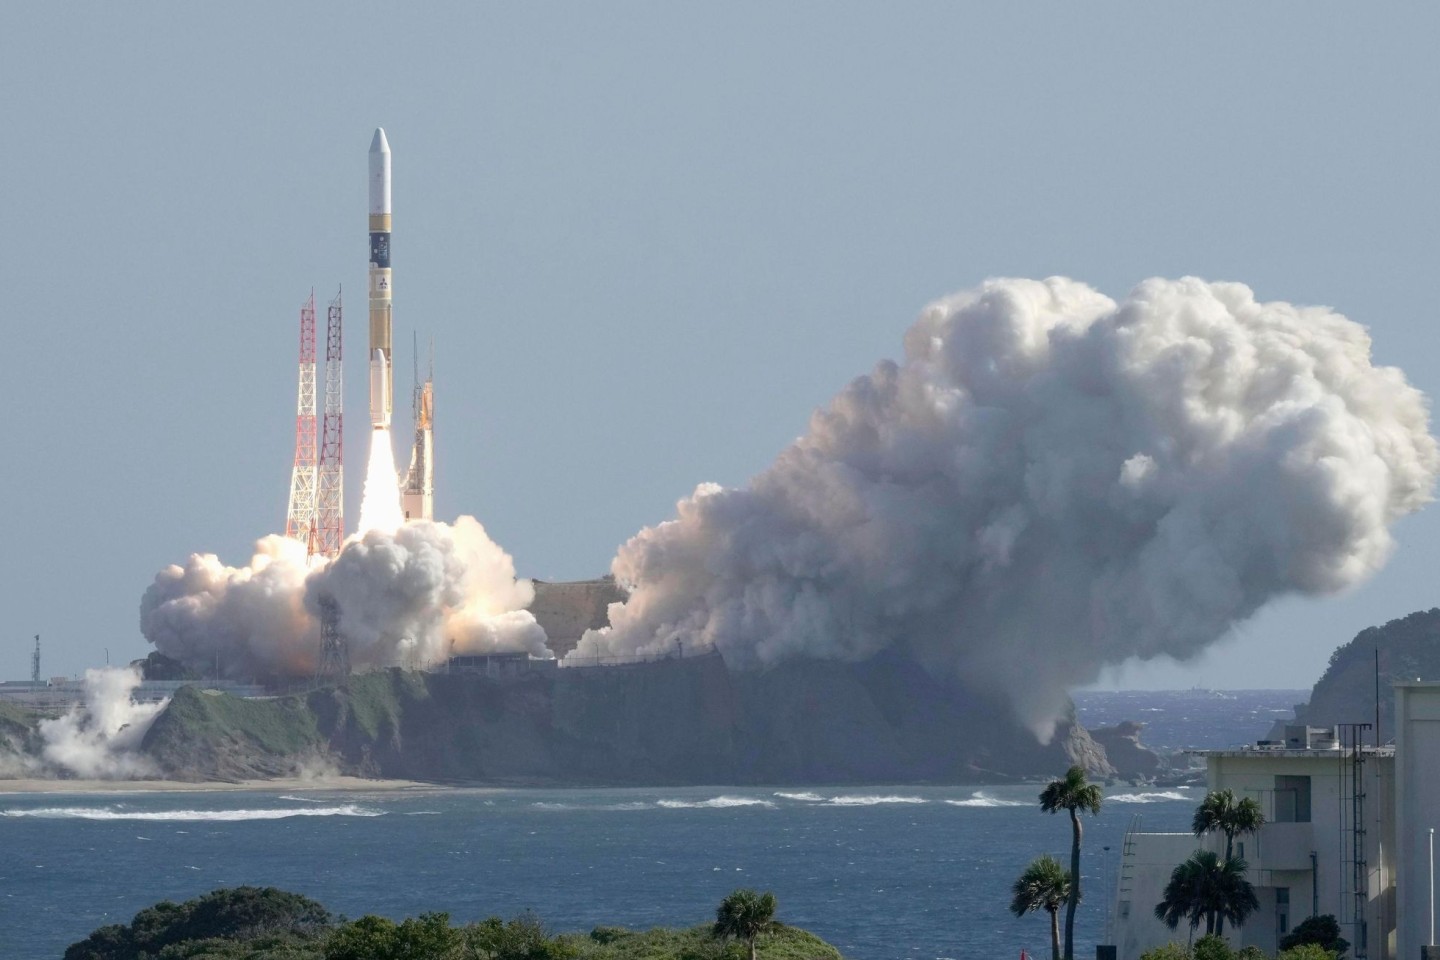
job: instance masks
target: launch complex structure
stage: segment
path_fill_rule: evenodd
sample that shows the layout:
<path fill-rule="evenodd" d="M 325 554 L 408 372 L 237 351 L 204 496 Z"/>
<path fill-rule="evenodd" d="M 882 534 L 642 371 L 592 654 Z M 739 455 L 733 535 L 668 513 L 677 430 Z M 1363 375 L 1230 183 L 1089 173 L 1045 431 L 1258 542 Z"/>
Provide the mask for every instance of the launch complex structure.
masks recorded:
<path fill-rule="evenodd" d="M 338 555 L 345 539 L 343 498 L 343 306 L 340 292 L 329 304 L 326 314 L 323 414 L 317 406 L 317 328 L 314 290 L 301 308 L 295 452 L 286 523 L 285 535 L 306 545 L 308 556 L 332 559 Z M 391 222 L 391 181 L 390 150 L 383 129 L 377 128 L 369 152 L 369 335 L 368 352 L 372 443 L 389 443 L 393 392 L 392 324 L 390 240 Z M 419 381 L 418 349 L 413 404 L 415 435 L 408 470 L 399 478 L 402 516 L 407 520 L 433 520 L 434 463 L 433 418 L 433 347 L 429 372 L 423 384 Z"/>

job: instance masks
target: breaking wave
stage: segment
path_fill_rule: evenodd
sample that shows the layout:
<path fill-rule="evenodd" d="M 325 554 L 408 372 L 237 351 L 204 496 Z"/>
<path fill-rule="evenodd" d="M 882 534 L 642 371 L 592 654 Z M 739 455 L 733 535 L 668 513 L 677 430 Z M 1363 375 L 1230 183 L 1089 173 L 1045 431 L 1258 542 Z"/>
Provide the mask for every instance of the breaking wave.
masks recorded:
<path fill-rule="evenodd" d="M 656 803 L 660 807 L 670 809 L 715 809 L 754 806 L 772 808 L 776 805 L 771 801 L 758 798 L 730 796 L 721 796 L 701 801 L 660 800 Z"/>
<path fill-rule="evenodd" d="M 1013 800 L 1004 800 L 986 795 L 981 791 L 975 791 L 970 798 L 959 800 L 944 800 L 946 804 L 959 807 L 976 808 L 991 808 L 1029 806 L 1030 804 L 1025 801 Z"/>
<path fill-rule="evenodd" d="M 261 809 L 143 811 L 93 807 L 60 807 L 2 810 L 0 816 L 18 818 L 61 819 L 79 819 L 97 821 L 148 821 L 175 822 L 275 820 L 297 817 L 336 816 L 361 817 L 382 817 L 386 812 L 351 804 L 321 807 Z"/>
<path fill-rule="evenodd" d="M 592 805 L 538 801 L 531 804 L 532 809 L 547 811 L 600 811 L 604 812 L 619 811 L 634 811 L 650 809 L 651 805 L 645 802 L 638 801 Z"/>
<path fill-rule="evenodd" d="M 801 802 L 814 803 L 824 802 L 825 798 L 820 795 L 810 792 L 800 792 L 796 793 L 786 792 L 777 792 L 773 795 L 782 799 Z"/>
<path fill-rule="evenodd" d="M 1149 803 L 1180 800 L 1187 800 L 1192 799 L 1183 792 L 1173 791 L 1148 792 L 1112 795 L 1104 798 L 1105 802 L 1124 803 Z"/>
<path fill-rule="evenodd" d="M 892 795 L 864 795 L 846 796 L 842 795 L 831 798 L 826 802 L 833 805 L 842 806 L 871 806 L 885 804 L 923 804 L 929 802 L 925 799 L 920 797 Z"/>

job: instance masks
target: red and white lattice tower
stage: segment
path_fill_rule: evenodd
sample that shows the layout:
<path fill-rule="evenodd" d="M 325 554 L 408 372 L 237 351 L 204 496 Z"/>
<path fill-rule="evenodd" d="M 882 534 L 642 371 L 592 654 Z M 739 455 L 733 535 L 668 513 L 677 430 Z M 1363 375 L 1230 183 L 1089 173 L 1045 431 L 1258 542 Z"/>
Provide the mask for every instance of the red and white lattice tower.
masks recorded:
<path fill-rule="evenodd" d="M 327 318 L 324 406 L 319 459 L 317 497 L 318 552 L 329 559 L 339 554 L 344 537 L 343 492 L 343 384 L 342 361 L 342 296 L 338 291 L 336 298 L 328 305 Z"/>
<path fill-rule="evenodd" d="M 316 502 L 318 470 L 316 395 L 316 322 L 313 289 L 309 298 L 301 307 L 300 320 L 299 379 L 297 409 L 295 455 L 286 526 L 286 536 L 305 543 L 309 554 L 315 554 L 318 544 Z"/>

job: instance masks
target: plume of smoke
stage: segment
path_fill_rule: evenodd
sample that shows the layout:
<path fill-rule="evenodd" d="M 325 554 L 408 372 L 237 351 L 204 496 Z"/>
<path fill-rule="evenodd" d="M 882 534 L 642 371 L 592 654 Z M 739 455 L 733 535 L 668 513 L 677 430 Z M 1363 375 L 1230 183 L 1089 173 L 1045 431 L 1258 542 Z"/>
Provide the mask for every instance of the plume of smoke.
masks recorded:
<path fill-rule="evenodd" d="M 487 536 L 482 526 L 472 517 L 460 517 L 453 526 L 423 521 L 406 523 L 393 533 L 373 531 L 348 544 L 334 562 L 310 575 L 305 601 L 312 616 L 318 617 L 320 597 L 334 598 L 340 610 L 340 628 L 348 643 L 352 663 L 378 665 L 400 661 L 433 663 L 455 653 L 522 651 L 547 657 L 544 632 L 525 608 L 534 597 L 530 582 L 516 580 L 512 559 Z"/>
<path fill-rule="evenodd" d="M 61 717 L 40 722 L 39 731 L 43 741 L 42 760 L 51 769 L 86 779 L 133 779 L 156 775 L 156 769 L 149 759 L 136 752 L 151 724 L 168 702 L 136 705 L 130 696 L 141 681 L 139 671 L 132 668 L 89 669 L 85 676 L 85 699 Z"/>
<path fill-rule="evenodd" d="M 516 581 L 513 560 L 491 540 L 475 518 L 461 517 L 453 525 L 416 520 L 392 530 L 373 529 L 347 542 L 334 562 L 311 564 L 301 543 L 274 535 L 260 540 L 248 567 L 227 567 L 213 555 L 192 555 L 184 566 L 171 566 L 159 573 L 141 600 L 141 631 L 158 650 L 206 676 L 216 671 L 233 678 L 292 678 L 313 675 L 318 652 L 320 600 L 334 599 L 352 665 L 360 669 L 395 665 L 425 666 L 455 653 L 527 652 L 548 657 L 544 632 L 525 608 L 534 597 L 530 581 Z"/>
<path fill-rule="evenodd" d="M 305 581 L 309 571 L 305 546 L 292 539 L 272 534 L 258 541 L 249 564 L 240 568 L 223 565 L 215 554 L 192 554 L 183 567 L 174 564 L 159 573 L 141 598 L 140 631 L 161 653 L 180 661 L 197 675 L 238 678 L 303 676 L 314 672 L 320 630 L 304 606 Z"/>
<path fill-rule="evenodd" d="M 1396 369 L 1372 365 L 1365 329 L 1328 309 L 1257 302 L 1248 287 L 1193 279 L 1145 281 L 1120 305 L 1076 281 L 994 280 L 931 305 L 905 336 L 905 360 L 881 363 L 813 416 L 808 430 L 743 490 L 703 485 L 679 504 L 677 518 L 642 531 L 621 548 L 611 568 L 630 598 L 610 608 L 611 628 L 586 634 L 573 657 L 650 654 L 709 645 L 742 668 L 799 656 L 859 661 L 893 646 L 981 691 L 1003 694 L 1043 738 L 1064 710 L 1066 690 L 1131 657 L 1191 657 L 1279 594 L 1325 594 L 1358 582 L 1381 567 L 1392 545 L 1387 525 L 1428 501 L 1440 458 L 1428 429 L 1426 399 Z"/>

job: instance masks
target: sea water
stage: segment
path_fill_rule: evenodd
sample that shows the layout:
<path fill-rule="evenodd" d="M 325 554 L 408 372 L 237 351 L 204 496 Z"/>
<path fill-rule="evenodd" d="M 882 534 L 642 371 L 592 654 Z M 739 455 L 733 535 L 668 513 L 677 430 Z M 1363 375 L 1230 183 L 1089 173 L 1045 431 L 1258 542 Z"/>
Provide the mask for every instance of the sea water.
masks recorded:
<path fill-rule="evenodd" d="M 721 898 L 739 886 L 774 891 L 782 921 L 814 931 L 854 959 L 1009 957 L 1048 954 L 1048 922 L 1044 914 L 1016 919 L 1008 912 L 1009 886 L 1030 860 L 1047 851 L 1067 863 L 1071 831 L 1066 815 L 1045 815 L 1037 807 L 1038 784 L 979 787 L 733 787 L 535 790 L 427 789 L 365 793 L 244 792 L 0 795 L 0 958 L 59 958 L 66 946 L 103 924 L 128 922 L 137 910 L 161 899 L 183 900 L 222 886 L 267 885 L 303 893 L 350 917 L 372 912 L 397 917 L 444 909 L 458 922 L 533 911 L 554 931 L 587 931 L 598 925 L 675 926 L 708 922 Z M 1202 789 L 1111 786 L 1098 817 L 1086 817 L 1083 870 L 1086 899 L 1077 916 L 1077 944 L 1100 943 L 1125 830 L 1186 831 Z M 1218 700 L 1216 714 L 1234 715 L 1234 703 Z"/>

